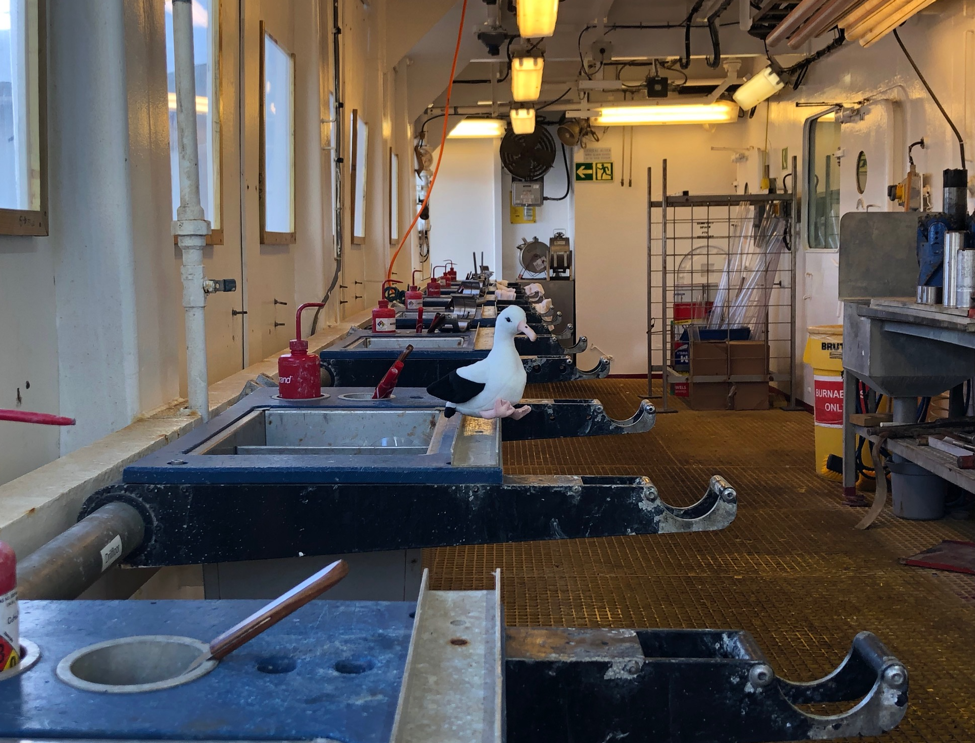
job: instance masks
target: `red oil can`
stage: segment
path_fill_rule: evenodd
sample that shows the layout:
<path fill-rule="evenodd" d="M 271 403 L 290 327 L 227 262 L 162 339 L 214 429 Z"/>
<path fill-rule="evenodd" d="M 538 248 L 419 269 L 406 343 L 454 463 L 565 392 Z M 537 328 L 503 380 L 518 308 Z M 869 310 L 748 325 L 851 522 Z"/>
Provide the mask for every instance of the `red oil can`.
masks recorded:
<path fill-rule="evenodd" d="M 284 399 L 315 399 L 321 397 L 321 383 L 320 360 L 316 354 L 308 354 L 308 342 L 301 339 L 301 312 L 308 307 L 324 307 L 323 303 L 306 303 L 297 308 L 296 315 L 296 338 L 290 341 L 290 354 L 284 354 L 278 359 L 279 396 Z"/>

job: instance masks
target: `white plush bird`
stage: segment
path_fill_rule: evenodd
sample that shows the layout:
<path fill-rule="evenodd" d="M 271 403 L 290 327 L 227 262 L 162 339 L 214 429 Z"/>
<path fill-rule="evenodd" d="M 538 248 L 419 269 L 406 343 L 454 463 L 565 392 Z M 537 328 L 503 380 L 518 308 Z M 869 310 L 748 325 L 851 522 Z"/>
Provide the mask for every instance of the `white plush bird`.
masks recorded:
<path fill-rule="evenodd" d="M 486 358 L 451 372 L 429 386 L 426 391 L 435 397 L 446 401 L 445 417 L 450 417 L 457 411 L 470 416 L 490 419 L 510 417 L 519 419 L 531 411 L 530 406 L 513 407 L 523 396 L 527 380 L 527 375 L 522 361 L 515 346 L 515 336 L 522 332 L 533 342 L 537 336 L 528 324 L 525 312 L 519 306 L 510 306 L 501 312 L 496 319 L 493 347 Z"/>

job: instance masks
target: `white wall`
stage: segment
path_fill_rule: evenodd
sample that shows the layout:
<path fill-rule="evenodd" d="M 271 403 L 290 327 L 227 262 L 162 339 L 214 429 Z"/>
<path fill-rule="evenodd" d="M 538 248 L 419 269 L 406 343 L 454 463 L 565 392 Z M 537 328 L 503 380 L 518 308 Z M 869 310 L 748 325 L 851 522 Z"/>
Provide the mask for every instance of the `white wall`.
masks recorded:
<path fill-rule="evenodd" d="M 0 406 L 76 416 L 79 425 L 63 429 L 0 422 L 0 484 L 127 425 L 135 418 L 176 399 L 186 386 L 178 251 L 171 236 L 171 189 L 163 4 L 154 2 L 50 0 L 48 38 L 49 238 L 0 237 Z M 207 276 L 238 279 L 238 293 L 211 296 L 206 307 L 210 381 L 218 380 L 285 347 L 293 334 L 292 316 L 298 301 L 320 300 L 334 270 L 330 200 L 332 153 L 326 149 L 325 103 L 331 84 L 331 0 L 247 0 L 221 3 L 223 244 L 206 248 Z M 337 290 L 323 320 L 335 322 L 367 305 L 352 298 L 365 281 L 373 304 L 389 257 L 388 149 L 394 145 L 400 153 L 401 224 L 413 201 L 406 74 L 386 78 L 385 0 L 341 0 L 346 115 L 358 107 L 371 125 L 366 243 L 351 250 L 347 228 L 343 281 L 351 290 Z M 281 44 L 296 54 L 296 244 L 288 246 L 261 246 L 258 223 L 257 120 L 259 24 L 262 19 Z M 395 271 L 408 276 L 412 253 L 405 249 Z M 348 173 L 348 129 L 344 164 Z"/>
<path fill-rule="evenodd" d="M 647 169 L 652 168 L 652 199 L 659 199 L 661 192 L 661 165 L 664 158 L 668 160 L 668 193 L 732 193 L 736 172 L 730 151 L 713 151 L 711 147 L 734 147 L 746 132 L 743 123 L 716 125 L 711 132 L 702 126 L 646 126 L 633 128 L 632 188 L 629 184 L 630 139 L 627 131 L 627 185 L 624 189 L 619 182 L 622 159 L 623 127 L 606 129 L 598 146 L 612 148 L 615 181 L 575 183 L 575 231 L 574 250 L 578 332 L 585 335 L 604 352 L 613 356 L 612 374 L 647 374 L 647 348 L 645 331 L 647 323 Z"/>
<path fill-rule="evenodd" d="M 801 169 L 802 121 L 820 108 L 796 108 L 796 101 L 853 102 L 871 98 L 876 102 L 865 107 L 865 114 L 881 122 L 880 107 L 891 107 L 894 119 L 889 126 L 843 125 L 841 140 L 846 157 L 840 168 L 854 168 L 858 150 L 876 151 L 889 145 L 891 164 L 887 169 L 872 156 L 868 166 L 868 187 L 884 187 L 885 170 L 894 174 L 890 184 L 905 177 L 907 165 L 906 145 L 923 137 L 927 148 L 913 150 L 919 172 L 932 174 L 933 209 L 941 209 L 941 174 L 944 169 L 961 167 L 956 141 L 891 34 L 867 50 L 850 43 L 812 67 L 800 90 L 776 97 L 769 109 L 768 143 L 772 176 L 781 178 L 781 148 L 788 147 L 790 155 L 799 155 Z M 905 45 L 966 139 L 967 168 L 972 175 L 975 152 L 975 5 L 959 0 L 941 0 L 928 13 L 917 16 L 899 30 Z M 803 250 L 798 253 L 797 361 L 802 399 L 812 403 L 812 373 L 801 361 L 808 325 L 842 323 L 842 305 L 838 300 L 838 256 L 836 252 Z M 765 148 L 765 111 L 760 110 L 749 125 L 747 144 Z M 848 174 L 844 172 L 843 210 L 856 209 L 856 197 L 850 198 Z M 883 209 L 897 209 L 891 202 L 882 201 Z M 975 205 L 970 198 L 969 211 Z M 870 197 L 869 203 L 881 201 Z"/>
<path fill-rule="evenodd" d="M 430 262 L 423 266 L 423 275 L 429 275 L 434 266 L 442 265 L 448 258 L 456 262 L 458 274 L 465 274 L 472 269 L 472 252 L 484 253 L 486 262 L 497 273 L 501 229 L 500 225 L 502 212 L 500 201 L 501 168 L 498 153 L 499 139 L 448 139 L 437 180 L 430 201 L 431 232 L 430 237 Z M 434 162 L 439 154 L 439 147 L 434 153 Z"/>

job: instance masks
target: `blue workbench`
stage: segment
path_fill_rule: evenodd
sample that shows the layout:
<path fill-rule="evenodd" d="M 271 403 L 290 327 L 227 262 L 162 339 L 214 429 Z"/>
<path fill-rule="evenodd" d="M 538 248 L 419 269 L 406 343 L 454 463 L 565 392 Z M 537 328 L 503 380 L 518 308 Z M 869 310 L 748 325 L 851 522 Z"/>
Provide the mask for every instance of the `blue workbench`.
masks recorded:
<path fill-rule="evenodd" d="M 21 635 L 39 646 L 42 656 L 37 665 L 16 677 L 0 682 L 0 738 L 235 740 L 246 739 L 283 740 L 328 738 L 353 743 L 389 741 L 413 624 L 413 603 L 316 601 L 308 605 L 227 657 L 210 673 L 181 687 L 139 694 L 105 694 L 75 690 L 54 675 L 59 660 L 77 649 L 110 639 L 147 634 L 180 635 L 208 641 L 258 609 L 263 601 L 76 601 L 72 602 L 21 602 Z"/>

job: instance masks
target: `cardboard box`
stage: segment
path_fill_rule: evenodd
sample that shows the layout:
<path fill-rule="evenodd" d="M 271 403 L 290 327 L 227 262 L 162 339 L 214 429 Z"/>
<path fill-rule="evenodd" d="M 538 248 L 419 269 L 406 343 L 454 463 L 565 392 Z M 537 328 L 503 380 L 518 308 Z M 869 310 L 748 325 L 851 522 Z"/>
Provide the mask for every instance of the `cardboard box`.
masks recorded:
<path fill-rule="evenodd" d="M 767 381 L 736 381 L 735 376 L 768 377 L 768 347 L 765 341 L 722 340 L 706 341 L 692 334 L 689 352 L 691 380 L 688 391 L 688 404 L 694 410 L 760 410 L 769 408 L 769 386 Z M 718 377 L 708 382 L 694 382 L 693 377 Z"/>
<path fill-rule="evenodd" d="M 730 341 L 729 346 L 730 365 L 732 375 L 767 376 L 768 370 L 768 347 L 766 343 L 761 341 Z"/>

